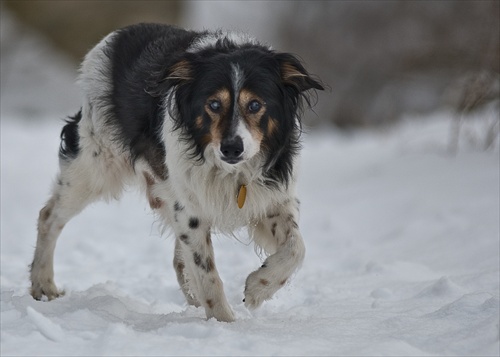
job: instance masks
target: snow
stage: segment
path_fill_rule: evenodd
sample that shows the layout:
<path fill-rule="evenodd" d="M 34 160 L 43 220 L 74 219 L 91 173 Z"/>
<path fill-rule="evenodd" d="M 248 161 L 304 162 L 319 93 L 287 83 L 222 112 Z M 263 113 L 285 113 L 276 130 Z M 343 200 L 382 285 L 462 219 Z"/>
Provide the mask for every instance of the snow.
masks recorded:
<path fill-rule="evenodd" d="M 302 203 L 301 225 L 308 251 L 303 267 L 286 287 L 258 310 L 248 312 L 242 302 L 244 281 L 247 274 L 259 266 L 260 261 L 247 237 L 242 232 L 238 240 L 219 235 L 214 243 L 218 268 L 225 283 L 226 294 L 236 313 L 237 322 L 230 324 L 205 319 L 202 309 L 186 306 L 171 267 L 173 240 L 160 234 L 160 226 L 142 198 L 131 189 L 119 202 L 94 204 L 67 225 L 56 248 L 55 279 L 66 292 L 65 297 L 49 302 L 37 302 L 29 294 L 28 270 L 36 237 L 36 219 L 57 170 L 58 134 L 61 122 L 44 120 L 37 123 L 2 117 L 1 145 L 1 355 L 441 355 L 499 355 L 499 148 L 485 152 L 465 144 L 455 156 L 445 152 L 450 123 L 450 114 L 442 111 L 431 118 L 407 121 L 384 132 L 358 132 L 348 136 L 326 131 L 305 135 L 299 190 Z"/>
<path fill-rule="evenodd" d="M 460 145 L 456 154 L 448 151 L 453 114 L 442 110 L 424 118 L 408 117 L 398 125 L 381 131 L 358 131 L 346 135 L 327 129 L 305 133 L 299 188 L 301 203 L 301 229 L 308 248 L 304 265 L 288 284 L 258 310 L 248 311 L 242 302 L 245 277 L 262 262 L 247 236 L 241 231 L 236 239 L 218 235 L 214 241 L 216 262 L 238 321 L 229 324 L 205 319 L 204 310 L 187 306 L 178 287 L 172 265 L 173 238 L 161 234 L 161 227 L 144 199 L 131 188 L 119 202 L 93 204 L 66 226 L 57 245 L 55 260 L 55 281 L 67 294 L 53 301 L 35 301 L 29 294 L 29 268 L 36 240 L 36 218 L 48 196 L 56 171 L 62 108 L 68 105 L 74 76 L 64 65 L 59 71 L 49 70 L 54 92 L 40 112 L 28 99 L 32 95 L 14 86 L 2 86 L 1 153 L 1 297 L 0 355 L 316 355 L 416 355 L 499 355 L 500 238 L 499 137 L 489 151 L 479 149 L 487 128 L 499 115 L 494 106 L 466 120 L 461 131 Z M 42 61 L 19 52 L 24 59 L 22 68 L 8 80 L 17 84 L 16 76 L 43 71 L 45 65 L 62 63 L 45 49 Z"/>

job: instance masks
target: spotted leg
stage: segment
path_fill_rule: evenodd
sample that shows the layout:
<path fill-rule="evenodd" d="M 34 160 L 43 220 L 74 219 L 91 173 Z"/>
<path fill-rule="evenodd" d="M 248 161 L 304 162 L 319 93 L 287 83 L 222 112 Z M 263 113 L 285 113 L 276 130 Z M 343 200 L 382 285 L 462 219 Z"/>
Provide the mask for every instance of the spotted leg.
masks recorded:
<path fill-rule="evenodd" d="M 106 182 L 105 173 L 97 171 L 94 167 L 90 167 L 85 153 L 70 162 L 62 162 L 61 170 L 51 198 L 40 212 L 38 220 L 38 231 L 36 247 L 30 273 L 31 285 L 31 294 L 35 299 L 40 300 L 44 294 L 50 301 L 64 293 L 58 290 L 54 281 L 54 271 L 53 267 L 54 255 L 57 240 L 66 223 L 85 208 L 88 204 L 102 197 L 105 193 L 109 193 L 100 182 Z M 115 185 L 118 191 L 122 185 Z"/>
<path fill-rule="evenodd" d="M 219 321 L 230 322 L 234 321 L 234 315 L 224 293 L 222 280 L 220 278 L 215 265 L 214 256 L 210 232 L 210 226 L 178 202 L 175 202 L 174 207 L 173 225 L 176 236 L 176 250 L 174 260 L 179 283 L 187 299 L 188 303 L 195 305 L 200 305 L 204 307 L 208 319 L 214 317 Z M 182 267 L 182 275 L 181 273 L 179 268 Z M 180 267 L 178 263 L 182 263 Z"/>
<path fill-rule="evenodd" d="M 192 273 L 189 273 L 190 265 L 186 265 L 183 255 L 183 244 L 180 239 L 176 239 L 175 246 L 174 258 L 173 263 L 179 285 L 189 305 L 192 305 L 197 307 L 201 306 L 199 302 L 189 288 L 190 285 L 188 279 L 189 276 L 192 276 Z"/>
<path fill-rule="evenodd" d="M 56 189 L 52 197 L 40 212 L 38 222 L 38 231 L 37 242 L 33 261 L 30 267 L 31 290 L 31 294 L 36 300 L 41 300 L 44 295 L 50 300 L 65 294 L 56 287 L 54 280 L 54 267 L 53 269 L 54 253 L 57 240 L 63 228 L 70 218 L 80 211 L 87 204 L 82 202 L 75 202 L 71 203 L 68 199 L 68 195 L 59 193 L 64 189 Z"/>
<path fill-rule="evenodd" d="M 292 274 L 299 268 L 304 258 L 305 252 L 305 247 L 298 226 L 298 200 L 292 200 L 268 212 L 267 216 L 258 223 L 253 233 L 256 245 L 261 247 L 270 255 L 259 269 L 250 274 L 246 281 L 244 294 L 245 294 L 244 304 L 249 308 L 257 308 L 266 300 L 270 299 L 276 291 L 283 287 Z"/>

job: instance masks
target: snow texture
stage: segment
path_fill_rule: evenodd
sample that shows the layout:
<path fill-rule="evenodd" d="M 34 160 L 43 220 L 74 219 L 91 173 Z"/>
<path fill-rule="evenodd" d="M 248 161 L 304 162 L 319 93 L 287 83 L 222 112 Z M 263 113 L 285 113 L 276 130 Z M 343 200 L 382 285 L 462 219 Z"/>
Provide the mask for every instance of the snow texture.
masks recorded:
<path fill-rule="evenodd" d="M 57 169 L 58 122 L 29 123 L 15 118 L 2 119 L 1 156 L 1 355 L 499 355 L 499 149 L 484 153 L 468 146 L 453 157 L 445 153 L 449 116 L 441 114 L 427 120 L 410 121 L 385 133 L 359 133 L 347 137 L 332 133 L 306 135 L 299 190 L 302 202 L 301 225 L 307 248 L 306 262 L 290 283 L 260 309 L 249 313 L 242 304 L 245 276 L 260 265 L 260 261 L 244 233 L 239 233 L 239 240 L 221 236 L 214 240 L 217 263 L 229 301 L 235 310 L 237 322 L 230 324 L 205 319 L 201 309 L 186 306 L 177 284 L 172 266 L 173 239 L 159 235 L 160 227 L 143 198 L 130 191 L 118 202 L 94 204 L 67 225 L 56 248 L 55 277 L 66 296 L 50 302 L 34 301 L 29 294 L 28 272 L 36 237 L 35 223 Z"/>
<path fill-rule="evenodd" d="M 4 98 L 15 98 L 13 107 L 1 110 L 1 355 L 307 355 L 416 355 L 499 355 L 499 138 L 491 151 L 480 151 L 474 143 L 480 142 L 489 121 L 497 119 L 498 109 L 487 110 L 463 124 L 461 146 L 454 156 L 447 152 L 452 114 L 443 111 L 426 118 L 408 118 L 396 127 L 380 132 L 355 132 L 347 136 L 329 130 L 305 135 L 299 187 L 301 202 L 301 229 L 308 249 L 303 267 L 288 284 L 258 310 L 249 312 L 242 303 L 245 277 L 262 263 L 245 233 L 239 231 L 237 239 L 218 235 L 214 240 L 216 262 L 238 321 L 229 324 L 206 319 L 202 309 L 187 306 L 178 287 L 172 265 L 174 239 L 160 234 L 161 228 L 145 200 L 131 189 L 119 202 L 93 204 L 66 226 L 57 245 L 55 260 L 55 280 L 67 294 L 51 302 L 33 300 L 29 293 L 28 269 L 36 240 L 36 219 L 49 194 L 49 188 L 56 175 L 61 114 L 46 115 L 50 108 L 38 113 L 36 121 L 33 110 L 15 110 L 30 96 L 13 89 L 7 95 L 2 91 L 2 106 L 10 104 Z M 55 84 L 51 90 L 68 94 L 72 76 L 62 66 L 60 72 L 49 70 Z M 44 63 L 59 63 L 44 52 Z M 65 96 L 60 96 L 61 108 L 69 104 Z M 38 56 L 30 66 L 39 64 Z"/>

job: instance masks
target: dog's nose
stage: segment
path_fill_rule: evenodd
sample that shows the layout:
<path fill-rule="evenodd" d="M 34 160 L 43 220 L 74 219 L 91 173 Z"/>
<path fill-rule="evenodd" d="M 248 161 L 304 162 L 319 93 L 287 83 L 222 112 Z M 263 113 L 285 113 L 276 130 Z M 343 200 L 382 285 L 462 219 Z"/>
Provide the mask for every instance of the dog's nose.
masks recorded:
<path fill-rule="evenodd" d="M 222 155 L 222 160 L 228 163 L 233 164 L 237 163 L 242 160 L 241 156 L 243 152 L 244 148 L 242 138 L 239 136 L 235 136 L 237 137 L 222 140 L 220 148 Z"/>

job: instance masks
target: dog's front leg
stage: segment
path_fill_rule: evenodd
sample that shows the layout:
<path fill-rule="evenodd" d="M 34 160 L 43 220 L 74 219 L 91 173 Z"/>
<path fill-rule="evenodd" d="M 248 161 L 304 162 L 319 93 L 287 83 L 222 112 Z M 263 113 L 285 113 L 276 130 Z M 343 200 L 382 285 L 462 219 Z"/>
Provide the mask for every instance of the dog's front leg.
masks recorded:
<path fill-rule="evenodd" d="M 258 223 L 253 234 L 256 245 L 260 246 L 270 255 L 259 269 L 250 274 L 246 280 L 245 289 L 245 305 L 249 308 L 257 308 L 266 300 L 270 299 L 276 291 L 283 287 L 292 274 L 300 267 L 305 255 L 305 247 L 299 230 L 298 223 L 299 205 L 298 200 L 291 200 L 267 213 L 266 217 Z"/>
<path fill-rule="evenodd" d="M 205 308 L 207 319 L 214 317 L 219 321 L 230 322 L 234 321 L 234 315 L 224 293 L 222 281 L 215 266 L 214 253 L 211 240 L 210 230 L 210 226 L 196 215 L 188 213 L 188 209 L 184 209 L 180 204 L 176 203 L 176 207 L 175 222 L 174 226 L 177 240 L 177 250 L 176 254 L 182 254 L 183 272 L 189 293 L 193 295 L 194 301 L 198 302 Z"/>

